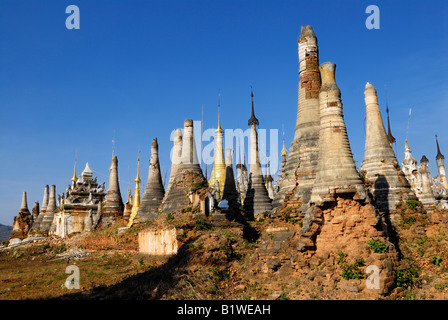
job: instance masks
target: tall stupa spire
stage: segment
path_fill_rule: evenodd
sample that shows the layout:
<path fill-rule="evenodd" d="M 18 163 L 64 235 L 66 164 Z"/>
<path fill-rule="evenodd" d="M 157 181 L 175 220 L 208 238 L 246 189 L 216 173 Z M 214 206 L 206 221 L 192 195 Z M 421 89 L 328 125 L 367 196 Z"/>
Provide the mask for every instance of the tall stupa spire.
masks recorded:
<path fill-rule="evenodd" d="M 154 218 L 159 210 L 162 201 L 165 194 L 164 186 L 163 185 L 160 167 L 158 151 L 158 145 L 157 138 L 153 138 L 151 145 L 151 156 L 148 175 L 147 183 L 145 191 L 142 197 L 142 200 L 134 220 L 136 222 L 140 222 L 149 220 L 150 218 Z"/>
<path fill-rule="evenodd" d="M 137 214 L 138 210 L 140 206 L 140 184 L 141 180 L 139 174 L 140 154 L 140 149 L 138 153 L 137 174 L 135 180 L 134 179 L 135 184 L 135 188 L 134 192 L 133 203 L 131 213 L 128 224 L 129 227 L 132 226 L 134 219 Z"/>
<path fill-rule="evenodd" d="M 224 185 L 226 174 L 226 165 L 224 157 L 224 150 L 223 141 L 224 131 L 221 127 L 220 114 L 220 91 L 218 97 L 218 125 L 215 131 L 215 139 L 214 162 L 212 172 L 212 176 L 210 180 L 209 185 L 213 186 L 218 182 L 218 189 L 222 191 L 224 187 Z M 221 192 L 218 192 L 217 199 L 221 198 Z"/>
<path fill-rule="evenodd" d="M 395 154 L 390 143 L 390 139 L 385 130 L 378 103 L 377 92 L 373 85 L 367 82 L 364 92 L 366 109 L 366 134 L 364 159 L 361 166 L 366 178 L 373 183 L 371 192 L 375 199 L 378 208 L 382 211 L 386 211 L 395 210 L 397 203 L 404 200 L 411 199 L 416 199 L 416 195 L 412 192 L 411 187 L 404 174 L 401 170 L 397 170 L 398 164 Z"/>
<path fill-rule="evenodd" d="M 46 234 L 44 235 L 48 234 L 53 223 L 55 211 L 57 210 L 56 197 L 56 186 L 52 184 L 50 191 L 50 193 L 48 203 L 45 214 L 39 226 L 39 233 Z"/>
<path fill-rule="evenodd" d="M 320 127 L 319 150 L 319 164 L 315 182 L 312 191 L 311 202 L 318 204 L 328 201 L 334 201 L 336 193 L 357 194 L 357 199 L 366 199 L 367 193 L 356 169 L 348 138 L 346 127 L 344 121 L 341 94 L 335 80 L 335 72 L 336 64 L 327 61 L 320 66 L 320 70 L 322 78 L 322 84 L 319 95 L 320 109 Z"/>
<path fill-rule="evenodd" d="M 262 213 L 272 210 L 272 201 L 269 197 L 263 177 L 259 160 L 258 144 L 258 140 L 256 127 L 259 123 L 258 119 L 255 117 L 253 96 L 253 92 L 251 89 L 252 109 L 252 113 L 247 125 L 251 126 L 250 137 L 250 173 L 248 185 L 243 205 L 246 212 L 250 218 L 255 218 L 262 217 Z"/>
<path fill-rule="evenodd" d="M 435 134 L 436 139 L 437 151 L 436 159 L 437 161 L 439 174 L 440 180 L 441 183 L 448 193 L 448 182 L 446 174 L 443 160 L 444 158 L 443 154 L 440 151 L 437 134 L 436 136 Z"/>
<path fill-rule="evenodd" d="M 114 154 L 112 159 L 112 163 L 110 168 L 109 179 L 109 184 L 107 193 L 105 197 L 105 203 L 101 210 L 101 224 L 103 228 L 107 227 L 115 223 L 118 219 L 122 218 L 124 210 L 124 204 L 122 200 L 119 184 L 118 169 L 118 157 Z"/>
<path fill-rule="evenodd" d="M 274 208 L 279 208 L 285 205 L 284 200 L 287 194 L 292 193 L 288 198 L 295 204 L 299 200 L 302 204 L 299 210 L 304 212 L 307 210 L 314 181 L 316 177 L 316 172 L 318 163 L 319 145 L 319 129 L 320 125 L 319 110 L 319 91 L 321 87 L 321 79 L 319 67 L 319 51 L 317 38 L 311 26 L 302 26 L 300 35 L 298 39 L 299 77 L 298 90 L 298 99 L 297 114 L 294 138 L 289 149 L 289 156 L 284 168 L 284 173 L 279 185 L 279 190 L 276 194 L 273 203 Z"/>

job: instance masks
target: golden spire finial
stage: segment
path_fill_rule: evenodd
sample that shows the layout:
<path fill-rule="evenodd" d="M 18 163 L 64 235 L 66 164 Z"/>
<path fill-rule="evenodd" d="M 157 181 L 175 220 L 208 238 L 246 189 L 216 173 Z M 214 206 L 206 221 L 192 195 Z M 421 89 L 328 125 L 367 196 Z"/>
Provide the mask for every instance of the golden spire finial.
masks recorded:
<path fill-rule="evenodd" d="M 284 156 L 288 155 L 287 154 L 287 151 L 285 145 L 285 139 L 284 134 L 285 136 L 284 130 L 281 131 L 283 131 L 283 147 L 281 151 L 281 155 Z M 282 129 L 283 129 L 283 125 L 282 124 Z"/>
<path fill-rule="evenodd" d="M 136 179 L 134 180 L 136 183 L 140 183 L 141 181 L 141 180 L 139 176 L 139 172 L 140 156 L 140 151 L 139 149 L 138 155 L 138 159 L 137 174 Z"/>
<path fill-rule="evenodd" d="M 113 146 L 112 151 L 112 162 L 114 158 L 115 153 L 114 155 L 115 143 L 114 139 L 112 139 Z M 109 169 L 109 173 L 112 169 L 112 163 Z"/>
<path fill-rule="evenodd" d="M 128 227 L 131 227 L 136 216 L 141 203 L 140 198 L 140 189 L 139 184 L 141 181 L 139 175 L 140 152 L 140 150 L 139 149 L 138 155 L 138 159 L 137 176 L 135 180 L 135 188 L 133 202 L 131 213 L 128 223 Z"/>
<path fill-rule="evenodd" d="M 77 161 L 77 157 L 75 157 L 74 172 L 73 177 L 71 179 L 72 182 L 76 182 L 77 181 L 76 168 Z"/>
<path fill-rule="evenodd" d="M 218 96 L 218 125 L 217 130 L 222 131 L 223 131 L 221 127 L 220 120 L 220 91 L 219 89 Z"/>

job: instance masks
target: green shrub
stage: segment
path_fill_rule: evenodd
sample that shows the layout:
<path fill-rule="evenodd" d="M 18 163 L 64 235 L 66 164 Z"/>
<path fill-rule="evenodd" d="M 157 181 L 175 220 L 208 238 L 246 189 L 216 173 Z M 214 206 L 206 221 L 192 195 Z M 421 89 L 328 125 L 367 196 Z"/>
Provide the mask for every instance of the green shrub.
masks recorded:
<path fill-rule="evenodd" d="M 411 227 L 414 224 L 416 220 L 415 216 L 411 216 L 409 217 L 403 217 L 403 221 L 402 226 L 407 229 Z"/>
<path fill-rule="evenodd" d="M 435 255 L 431 257 L 431 261 L 434 265 L 439 266 L 440 266 L 443 260 L 439 255 Z"/>
<path fill-rule="evenodd" d="M 172 221 L 174 218 L 174 216 L 172 212 L 171 212 L 167 213 L 167 214 L 165 218 L 165 221 L 168 222 Z"/>
<path fill-rule="evenodd" d="M 363 272 L 359 269 L 359 267 L 354 264 L 349 264 L 345 263 L 347 264 L 342 265 L 343 273 L 342 271 L 341 275 L 343 278 L 348 280 L 353 279 L 363 279 L 365 276 Z"/>
<path fill-rule="evenodd" d="M 54 253 L 59 254 L 65 252 L 67 248 L 66 247 L 65 243 L 62 244 L 57 246 L 56 245 L 53 249 Z"/>
<path fill-rule="evenodd" d="M 410 267 L 402 269 L 397 269 L 396 272 L 396 278 L 397 286 L 400 287 L 409 287 L 413 285 L 416 281 L 417 280 L 419 275 L 419 271 L 417 267 L 415 266 L 410 266 Z"/>
<path fill-rule="evenodd" d="M 338 250 L 338 257 L 336 261 L 340 266 L 342 269 L 342 273 L 340 274 L 343 278 L 348 280 L 351 279 L 362 279 L 366 276 L 365 275 L 360 269 L 360 267 L 364 266 L 365 262 L 363 258 L 359 258 L 355 257 L 354 259 L 354 263 L 350 264 L 345 261 L 347 254 L 343 252 L 340 250 Z"/>
<path fill-rule="evenodd" d="M 196 182 L 194 182 L 192 183 L 192 187 L 197 190 L 200 189 L 208 187 L 208 182 L 204 180 Z"/>
<path fill-rule="evenodd" d="M 387 249 L 386 243 L 378 239 L 372 239 L 367 242 L 368 245 L 369 243 L 371 250 L 375 252 L 376 253 L 385 253 Z"/>
<path fill-rule="evenodd" d="M 347 256 L 348 255 L 340 250 L 338 250 L 337 255 L 338 253 L 338 258 L 336 260 L 337 263 L 340 264 L 344 263 L 345 261 L 345 259 Z"/>
<path fill-rule="evenodd" d="M 411 209 L 415 209 L 420 203 L 419 201 L 411 199 L 407 199 L 406 201 L 407 207 Z"/>
<path fill-rule="evenodd" d="M 197 219 L 195 222 L 195 230 L 209 230 L 213 227 L 211 225 L 207 223 L 204 219 Z"/>

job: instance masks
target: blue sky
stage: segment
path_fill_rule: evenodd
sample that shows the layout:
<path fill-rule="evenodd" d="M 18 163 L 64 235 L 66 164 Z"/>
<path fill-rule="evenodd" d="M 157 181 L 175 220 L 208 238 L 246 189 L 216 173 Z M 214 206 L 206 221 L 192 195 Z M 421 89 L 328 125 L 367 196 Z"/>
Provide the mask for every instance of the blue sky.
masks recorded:
<path fill-rule="evenodd" d="M 201 121 L 201 105 L 204 105 L 204 129 L 216 127 L 218 88 L 221 93 L 221 118 L 223 127 L 246 130 L 250 111 L 250 83 L 254 87 L 256 113 L 262 129 L 279 129 L 278 144 L 283 124 L 287 149 L 293 138 L 296 118 L 298 74 L 297 41 L 301 25 L 312 25 L 318 39 L 321 63 L 328 61 L 336 63 L 336 79 L 342 93 L 345 120 L 354 157 L 359 166 L 363 160 L 365 133 L 365 109 L 363 91 L 367 80 L 376 87 L 385 121 L 386 87 L 393 134 L 396 138 L 397 158 L 402 161 L 409 109 L 412 113 L 408 140 L 417 161 L 424 154 L 429 158 L 432 176 L 437 174 L 434 134 L 438 134 L 441 150 L 448 158 L 448 61 L 448 1 L 322 1 L 202 1 L 194 0 L 172 1 L 102 1 L 98 0 L 44 1 L 1 0 L 0 8 L 0 224 L 11 224 L 20 207 L 21 193 L 27 191 L 30 210 L 35 201 L 42 201 L 44 185 L 56 184 L 58 194 L 64 192 L 72 176 L 75 153 L 78 159 L 78 174 L 88 162 L 100 182 L 107 182 L 114 137 L 119 161 L 120 186 L 125 201 L 129 184 L 135 178 L 137 153 L 140 147 L 142 188 L 146 185 L 151 140 L 158 137 L 162 174 L 169 176 L 172 129 L 182 127 L 186 117 Z M 72 3 L 80 8 L 80 30 L 67 30 L 65 8 Z M 365 8 L 373 3 L 380 8 L 380 30 L 367 30 Z"/>

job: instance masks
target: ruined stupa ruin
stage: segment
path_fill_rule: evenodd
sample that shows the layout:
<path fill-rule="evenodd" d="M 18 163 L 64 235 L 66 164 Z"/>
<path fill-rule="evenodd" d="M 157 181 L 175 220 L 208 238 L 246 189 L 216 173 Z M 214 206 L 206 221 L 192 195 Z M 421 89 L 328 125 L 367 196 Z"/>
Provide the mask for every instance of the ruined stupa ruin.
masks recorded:
<path fill-rule="evenodd" d="M 36 233 L 40 235 L 48 235 L 52 226 L 54 218 L 55 213 L 57 209 L 56 198 L 56 185 L 52 185 L 50 191 L 48 203 L 47 207 L 44 214 L 41 222 L 40 225 L 36 226 Z"/>
<path fill-rule="evenodd" d="M 157 138 L 152 140 L 151 149 L 151 158 L 150 160 L 148 177 L 145 191 L 142 197 L 142 200 L 137 212 L 135 219 L 131 216 L 130 224 L 132 220 L 138 221 L 145 221 L 151 218 L 154 218 L 158 212 L 163 199 L 165 194 L 165 191 L 163 185 L 160 168 L 158 152 L 158 145 Z"/>
<path fill-rule="evenodd" d="M 24 191 L 22 195 L 22 200 L 20 209 L 18 213 L 14 219 L 12 232 L 9 239 L 16 239 L 14 238 L 22 239 L 26 238 L 32 223 L 32 216 L 28 208 L 27 197 L 27 193 Z"/>
<path fill-rule="evenodd" d="M 193 203 L 190 197 L 196 190 L 201 188 L 207 184 L 198 160 L 194 134 L 193 119 L 186 119 L 184 122 L 184 129 L 182 141 L 181 155 L 179 163 L 176 167 L 175 175 L 171 181 L 165 193 L 161 206 L 161 211 L 165 213 L 179 211 Z"/>
<path fill-rule="evenodd" d="M 299 73 L 298 96 L 298 105 L 295 130 L 294 139 L 291 143 L 288 160 L 285 165 L 278 193 L 276 194 L 272 205 L 277 208 L 287 204 L 284 200 L 291 202 L 291 204 L 300 206 L 300 211 L 305 212 L 307 208 L 316 174 L 319 152 L 319 131 L 320 127 L 319 112 L 319 91 L 321 87 L 321 77 L 319 67 L 319 52 L 317 38 L 311 26 L 302 26 L 298 42 Z"/>
<path fill-rule="evenodd" d="M 123 217 L 124 207 L 120 191 L 118 173 L 118 157 L 114 154 L 112 159 L 112 163 L 110 168 L 109 179 L 109 183 L 107 192 L 105 196 L 105 201 L 104 205 L 101 209 L 101 214 L 99 222 L 102 228 L 105 228 L 115 223 L 115 222 Z"/>

